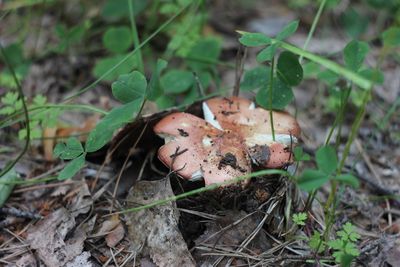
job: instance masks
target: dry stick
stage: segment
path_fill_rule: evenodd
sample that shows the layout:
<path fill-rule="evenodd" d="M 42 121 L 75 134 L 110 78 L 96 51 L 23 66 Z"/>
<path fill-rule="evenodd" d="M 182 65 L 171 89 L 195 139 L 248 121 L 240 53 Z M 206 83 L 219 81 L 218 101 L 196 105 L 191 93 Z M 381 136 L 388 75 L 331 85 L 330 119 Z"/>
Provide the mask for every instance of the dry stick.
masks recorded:
<path fill-rule="evenodd" d="M 12 191 L 17 194 L 30 191 L 35 190 L 47 188 L 51 188 L 60 186 L 69 185 L 77 183 L 76 181 L 65 181 L 63 182 L 55 183 L 38 185 L 29 187 L 26 187 L 19 189 Z"/>
<path fill-rule="evenodd" d="M 237 52 L 236 59 L 235 78 L 235 83 L 233 92 L 233 96 L 237 96 L 239 95 L 240 83 L 241 77 L 243 73 L 244 67 L 244 63 L 247 53 L 247 48 L 242 45 L 240 45 L 238 50 Z"/>
<path fill-rule="evenodd" d="M 205 96 L 205 92 L 200 80 L 196 72 L 193 72 L 194 77 L 197 85 L 198 93 L 201 97 L 204 97 Z"/>
<path fill-rule="evenodd" d="M 3 207 L 1 208 L 0 209 L 0 213 L 7 214 L 16 217 L 26 218 L 33 219 L 39 219 L 43 218 L 41 215 L 33 212 L 20 210 L 16 208 L 12 207 L 11 208 Z"/>
<path fill-rule="evenodd" d="M 146 123 L 141 132 L 139 136 L 132 147 L 130 149 L 127 155 L 120 172 L 119 172 L 114 190 L 113 195 L 112 201 L 110 209 L 110 213 L 112 212 L 117 191 L 121 177 L 127 165 L 129 159 L 135 149 L 137 145 L 141 139 L 146 129 L 147 129 L 148 123 Z"/>

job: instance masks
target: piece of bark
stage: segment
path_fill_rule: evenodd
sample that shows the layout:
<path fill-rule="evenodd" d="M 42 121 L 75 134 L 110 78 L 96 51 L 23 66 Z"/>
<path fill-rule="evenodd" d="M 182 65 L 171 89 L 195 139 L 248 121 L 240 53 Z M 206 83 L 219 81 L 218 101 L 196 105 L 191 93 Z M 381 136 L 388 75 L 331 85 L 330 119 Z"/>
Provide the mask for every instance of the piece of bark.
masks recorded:
<path fill-rule="evenodd" d="M 27 241 L 30 245 L 31 249 L 36 250 L 39 258 L 48 266 L 63 266 L 70 261 L 82 253 L 84 240 L 86 239 L 86 233 L 81 229 L 76 229 L 71 237 L 67 239 L 67 236 L 75 226 L 75 218 L 64 208 L 60 208 L 52 213 L 27 231 Z"/>
<path fill-rule="evenodd" d="M 179 217 L 179 213 L 174 202 L 170 202 L 163 205 L 156 206 L 150 209 L 147 209 L 127 214 L 125 219 L 127 223 L 129 237 L 133 245 L 133 249 L 136 253 L 140 253 L 144 257 L 149 256 L 157 266 L 195 266 L 193 259 L 181 234 L 178 228 Z M 163 180 L 154 181 L 138 181 L 129 192 L 128 201 L 130 207 L 142 205 L 173 196 L 169 180 Z"/>

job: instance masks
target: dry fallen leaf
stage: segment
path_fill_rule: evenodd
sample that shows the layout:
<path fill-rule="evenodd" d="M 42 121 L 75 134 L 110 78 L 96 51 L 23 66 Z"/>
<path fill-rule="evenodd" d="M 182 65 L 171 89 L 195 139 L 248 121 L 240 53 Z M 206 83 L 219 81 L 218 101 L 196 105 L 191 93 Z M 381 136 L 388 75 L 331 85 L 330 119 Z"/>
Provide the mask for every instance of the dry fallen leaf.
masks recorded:
<path fill-rule="evenodd" d="M 108 247 L 115 247 L 123 238 L 125 234 L 125 230 L 122 224 L 121 223 L 118 215 L 113 215 L 112 217 L 102 223 L 100 227 L 92 237 L 100 237 L 105 236 L 105 239 Z"/>
<path fill-rule="evenodd" d="M 85 214 L 89 211 L 93 204 L 93 200 L 90 193 L 87 183 L 83 181 L 83 182 L 78 185 L 78 194 L 73 198 L 71 203 L 68 208 L 71 212 L 74 218 L 80 214 Z"/>
<path fill-rule="evenodd" d="M 149 256 L 157 266 L 195 266 L 194 262 L 178 227 L 179 218 L 179 214 L 175 203 L 167 203 L 152 208 L 132 213 L 126 214 L 126 220 L 128 227 L 129 237 L 133 245 L 133 250 L 144 257 Z M 139 181 L 134 185 L 129 193 L 128 200 L 129 206 L 136 205 L 142 205 L 173 196 L 169 180 L 164 179 L 155 181 Z"/>
<path fill-rule="evenodd" d="M 35 257 L 31 254 L 24 254 L 23 256 L 18 259 L 16 263 L 15 262 L 16 267 L 28 267 L 35 266 L 37 265 Z"/>
<path fill-rule="evenodd" d="M 48 266 L 63 266 L 68 262 L 74 259 L 83 252 L 83 243 L 86 238 L 86 233 L 80 228 L 76 229 L 70 236 L 70 233 L 75 226 L 75 218 L 64 208 L 60 208 L 52 213 L 27 231 L 27 241 L 32 249 L 37 251 L 38 257 Z"/>
<path fill-rule="evenodd" d="M 105 239 L 108 247 L 115 247 L 123 238 L 125 234 L 125 230 L 122 224 L 120 223 L 109 233 L 108 233 Z"/>

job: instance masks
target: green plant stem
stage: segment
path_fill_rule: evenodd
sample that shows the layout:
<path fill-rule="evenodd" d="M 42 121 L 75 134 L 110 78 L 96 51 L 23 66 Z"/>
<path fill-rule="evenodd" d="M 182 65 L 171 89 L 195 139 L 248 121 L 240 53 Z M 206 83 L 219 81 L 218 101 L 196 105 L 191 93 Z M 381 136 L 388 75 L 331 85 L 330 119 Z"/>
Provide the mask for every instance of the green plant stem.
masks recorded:
<path fill-rule="evenodd" d="M 341 95 L 341 106 L 338 117 L 336 125 L 338 127 L 335 144 L 336 151 L 337 151 L 341 142 L 341 137 L 343 121 L 344 121 L 345 117 L 346 110 L 347 104 L 348 101 L 352 90 L 352 85 L 350 85 L 350 87 L 346 89 L 345 90 L 344 95 L 345 96 Z"/>
<path fill-rule="evenodd" d="M 320 4 L 319 8 L 315 17 L 314 18 L 311 28 L 309 32 L 306 40 L 303 47 L 303 50 L 307 50 L 307 47 L 314 33 L 318 22 L 322 13 L 324 7 L 326 3 L 326 0 L 322 0 Z M 303 59 L 303 55 L 301 55 L 299 59 L 300 64 L 301 63 Z"/>
<path fill-rule="evenodd" d="M 147 37 L 150 30 L 151 29 L 155 26 L 158 18 L 159 18 L 158 13 L 160 2 L 161 1 L 152 1 L 152 5 L 150 8 L 148 20 L 146 22 L 144 30 L 144 36 Z"/>
<path fill-rule="evenodd" d="M 350 135 L 346 143 L 343 153 L 342 158 L 339 164 L 336 175 L 340 175 L 344 167 L 347 158 L 349 154 L 351 145 L 353 142 L 357 134 L 363 120 L 365 113 L 366 105 L 368 104 L 370 96 L 370 90 L 364 92 L 362 104 L 358 111 L 354 122 L 351 129 Z M 333 223 L 334 219 L 335 210 L 333 206 L 335 199 L 338 182 L 334 180 L 331 183 L 331 191 L 324 207 L 325 212 L 327 215 L 327 223 L 326 228 L 324 234 L 324 238 L 326 241 Z"/>
<path fill-rule="evenodd" d="M 82 94 L 96 86 L 98 84 L 107 76 L 122 64 L 125 62 L 138 51 L 158 34 L 163 30 L 184 11 L 192 4 L 190 2 L 189 4 L 181 8 L 175 15 L 170 18 L 165 22 L 155 31 L 139 45 L 132 51 L 106 72 L 93 82 L 87 86 L 81 89 L 77 92 L 67 97 L 63 100 L 64 103 Z"/>
<path fill-rule="evenodd" d="M 345 97 L 342 96 L 339 112 L 338 110 L 338 116 L 336 116 L 335 120 L 329 132 L 325 142 L 325 146 L 329 144 L 334 131 L 338 124 L 341 129 L 341 123 L 343 122 L 346 109 L 346 105 L 350 95 L 352 89 L 350 84 L 350 88 L 345 89 L 344 96 Z M 337 149 L 339 144 L 337 142 L 336 145 L 336 149 Z M 340 135 L 340 133 L 337 134 Z"/>
<path fill-rule="evenodd" d="M 275 140 L 275 135 L 273 117 L 273 112 L 272 108 L 273 98 L 273 88 L 274 70 L 275 61 L 274 57 L 272 57 L 271 64 L 270 72 L 269 91 L 269 113 L 270 119 L 271 129 L 273 140 L 274 142 Z"/>
<path fill-rule="evenodd" d="M 337 117 L 336 117 L 332 127 L 331 128 L 325 141 L 325 145 L 329 144 L 335 128 L 339 125 L 338 137 L 339 136 L 340 136 L 342 122 L 343 122 L 346 109 L 346 105 L 351 92 L 351 86 L 350 84 L 350 88 L 346 89 L 344 97 L 343 96 L 341 100 L 341 104 L 340 108 L 338 112 L 339 113 Z M 304 210 L 306 211 L 310 210 L 311 205 L 315 198 L 317 190 L 313 190 L 308 196 Z M 339 144 L 338 139 L 335 146 L 337 151 Z"/>
<path fill-rule="evenodd" d="M 75 109 L 86 110 L 106 115 L 108 114 L 108 112 L 97 108 L 93 106 L 76 104 L 47 104 L 47 105 L 32 107 L 34 108 L 28 108 L 29 113 L 36 110 L 47 109 Z M 19 119 L 10 121 L 11 119 L 19 116 L 23 114 L 25 112 L 23 111 L 19 112 L 17 112 L 9 116 L 5 119 L 1 121 L 0 122 L 0 129 L 3 128 L 7 127 L 16 123 L 22 120 L 23 119 Z M 39 114 L 44 111 L 39 111 L 39 112 L 32 114 L 29 115 L 33 116 Z"/>
<path fill-rule="evenodd" d="M 269 170 L 264 170 L 237 177 L 237 178 L 220 183 L 213 184 L 203 187 L 187 192 L 174 196 L 152 202 L 151 203 L 128 209 L 118 212 L 107 215 L 119 214 L 123 214 L 131 212 L 138 212 L 138 211 L 154 207 L 160 205 L 164 205 L 164 204 L 191 196 L 208 191 L 216 189 L 220 187 L 225 186 L 243 181 L 251 178 L 260 176 L 265 175 L 270 175 L 277 174 L 289 176 L 291 175 L 286 171 L 282 170 L 271 169 Z"/>
<path fill-rule="evenodd" d="M 3 47 L 0 42 L 0 48 L 3 59 L 5 63 L 9 69 L 17 86 L 18 93 L 22 103 L 22 107 L 24 112 L 25 123 L 27 135 L 26 133 L 26 140 L 23 149 L 17 157 L 4 167 L 0 173 L 0 177 L 8 173 L 23 156 L 25 154 L 29 147 L 30 143 L 30 127 L 29 114 L 27 106 L 25 101 L 25 97 L 20 83 L 17 77 L 13 67 L 9 62 L 8 58 Z"/>
<path fill-rule="evenodd" d="M 133 41 L 135 49 L 139 47 L 140 45 L 138 33 L 135 20 L 133 8 L 133 5 L 131 0 L 127 0 L 128 3 L 130 16 L 129 15 L 131 25 L 131 29 L 132 33 Z M 141 73 L 144 73 L 143 57 L 142 56 L 141 49 L 139 48 L 137 53 L 138 67 L 138 68 Z"/>
<path fill-rule="evenodd" d="M 351 81 L 357 85 L 361 88 L 365 90 L 370 90 L 372 87 L 372 81 L 371 81 L 352 71 L 347 69 L 344 67 L 328 59 L 319 56 L 292 45 L 275 39 L 271 39 L 273 43 L 280 42 L 281 47 L 291 52 L 308 59 L 323 66 L 331 71 L 344 77 Z"/>
<path fill-rule="evenodd" d="M 9 185 L 24 185 L 41 183 L 50 181 L 57 180 L 57 176 L 52 176 L 43 178 L 35 179 L 21 180 L 13 181 L 1 181 L 0 179 L 0 184 Z"/>
<path fill-rule="evenodd" d="M 396 111 L 400 105 L 400 96 L 398 96 L 396 100 L 386 113 L 381 122 L 382 123 L 377 124 L 378 128 L 382 130 L 384 130 L 387 126 L 389 122 L 390 118 Z"/>

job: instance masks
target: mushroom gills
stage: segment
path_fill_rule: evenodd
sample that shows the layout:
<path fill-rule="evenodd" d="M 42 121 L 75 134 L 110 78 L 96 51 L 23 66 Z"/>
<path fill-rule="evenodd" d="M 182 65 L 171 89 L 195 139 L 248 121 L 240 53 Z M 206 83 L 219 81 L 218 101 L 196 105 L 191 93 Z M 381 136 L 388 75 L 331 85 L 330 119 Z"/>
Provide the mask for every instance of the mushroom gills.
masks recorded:
<path fill-rule="evenodd" d="M 273 143 L 280 143 L 285 145 L 288 146 L 292 144 L 296 144 L 298 141 L 296 137 L 292 135 L 286 134 L 275 134 L 275 140 L 274 142 L 272 134 L 259 134 L 257 133 L 252 136 L 247 138 L 246 139 L 246 144 L 250 147 L 252 147 L 256 145 L 269 145 Z"/>
<path fill-rule="evenodd" d="M 205 121 L 209 123 L 214 127 L 220 130 L 223 130 L 221 126 L 217 120 L 216 121 L 216 117 L 212 112 L 206 102 L 203 102 L 202 105 L 203 112 Z"/>
<path fill-rule="evenodd" d="M 164 139 L 165 144 L 166 144 L 172 141 L 175 141 L 175 136 L 170 135 L 166 134 L 158 134 L 158 136 Z"/>
<path fill-rule="evenodd" d="M 198 181 L 202 179 L 203 179 L 203 173 L 204 173 L 201 168 L 200 169 L 196 171 L 193 173 L 192 174 L 189 180 L 192 181 Z"/>

